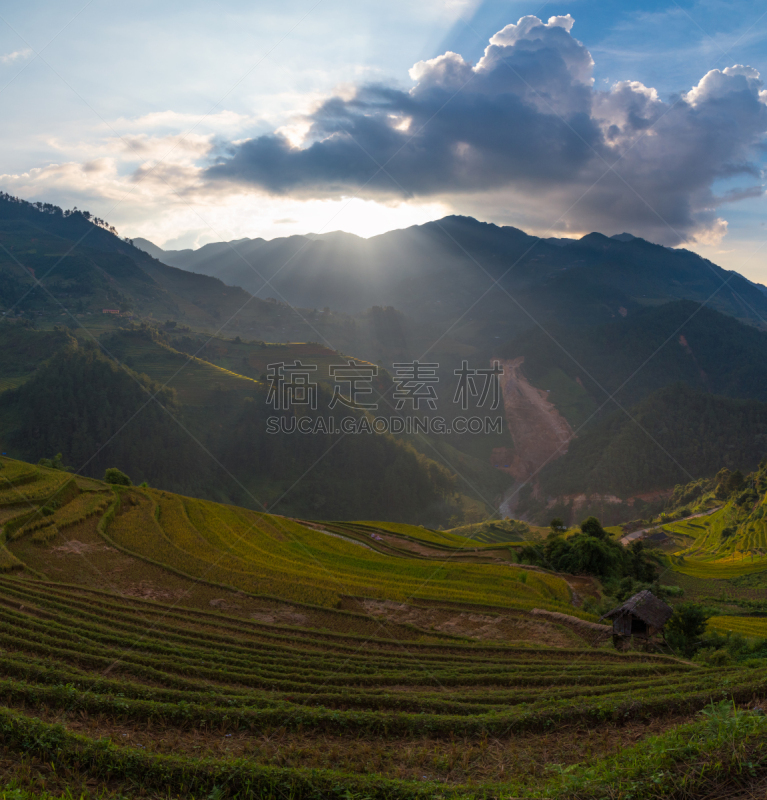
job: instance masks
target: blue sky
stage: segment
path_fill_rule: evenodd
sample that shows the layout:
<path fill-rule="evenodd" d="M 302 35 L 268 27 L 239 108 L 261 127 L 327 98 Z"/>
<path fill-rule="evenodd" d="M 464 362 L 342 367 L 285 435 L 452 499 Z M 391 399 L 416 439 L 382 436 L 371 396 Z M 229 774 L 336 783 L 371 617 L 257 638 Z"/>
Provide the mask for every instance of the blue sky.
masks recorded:
<path fill-rule="evenodd" d="M 558 186 L 556 171 L 537 183 L 514 166 L 492 190 L 470 183 L 429 181 L 427 175 L 399 191 L 341 180 L 337 168 L 320 171 L 312 181 L 285 183 L 263 175 L 269 160 L 254 144 L 282 137 L 289 163 L 315 140 L 319 129 L 336 136 L 322 103 L 335 96 L 356 125 L 372 112 L 355 116 L 361 89 L 372 84 L 402 94 L 389 117 L 404 113 L 409 91 L 433 87 L 433 70 L 420 84 L 408 73 L 414 65 L 452 51 L 476 65 L 493 35 L 525 16 L 574 18 L 570 34 L 593 59 L 591 102 L 623 80 L 657 91 L 655 119 L 672 120 L 665 114 L 711 70 L 745 64 L 767 76 L 767 2 L 597 2 L 542 3 L 457 0 L 373 3 L 326 0 L 289 0 L 283 3 L 207 2 L 11 2 L 0 8 L 0 99 L 4 118 L 0 136 L 0 188 L 28 199 L 86 208 L 115 224 L 123 235 L 143 236 L 167 247 L 196 246 L 214 240 L 344 229 L 365 236 L 458 212 L 542 234 L 577 235 L 593 228 L 614 234 L 616 226 L 631 230 L 635 212 L 627 201 L 632 190 L 658 209 L 667 189 L 653 185 L 653 169 L 668 170 L 668 159 L 706 163 L 708 151 L 655 149 L 629 146 L 619 168 L 626 168 L 625 214 L 615 214 L 616 199 L 583 192 L 591 186 L 594 164 L 576 162 Z M 762 121 L 726 112 L 740 125 L 751 126 L 749 143 L 734 141 L 728 155 L 655 217 L 672 220 L 665 229 L 637 219 L 638 232 L 673 245 L 677 233 L 687 246 L 754 279 L 767 282 L 765 200 L 760 191 L 765 150 L 758 148 Z M 741 157 L 748 143 L 751 168 L 723 177 L 727 158 Z M 730 189 L 748 190 L 745 199 L 724 203 L 714 200 Z M 681 120 L 683 135 L 667 130 L 669 144 L 692 136 Z M 483 168 L 492 176 L 494 150 L 484 154 Z M 389 157 L 373 151 L 374 139 L 364 143 L 371 159 Z M 711 153 L 727 129 L 711 133 Z M 443 123 L 440 142 L 455 145 Z M 436 129 L 448 115 L 441 111 L 430 128 Z M 758 97 L 757 79 L 748 79 L 754 95 Z"/>

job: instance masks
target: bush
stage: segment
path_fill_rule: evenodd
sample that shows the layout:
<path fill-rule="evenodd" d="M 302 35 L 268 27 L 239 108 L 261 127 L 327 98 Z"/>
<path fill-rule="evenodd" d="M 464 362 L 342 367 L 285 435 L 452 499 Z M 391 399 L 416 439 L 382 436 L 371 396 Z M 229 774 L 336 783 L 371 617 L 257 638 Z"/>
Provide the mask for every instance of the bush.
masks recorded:
<path fill-rule="evenodd" d="M 114 485 L 131 486 L 132 482 L 128 476 L 120 470 L 116 468 L 109 468 L 105 471 L 104 480 L 107 483 Z"/>
<path fill-rule="evenodd" d="M 705 663 L 709 663 L 714 653 L 721 651 L 727 653 L 732 663 L 758 662 L 761 667 L 765 667 L 765 662 L 760 659 L 767 658 L 767 639 L 750 639 L 738 632 L 729 631 L 722 633 L 716 630 L 710 630 L 701 639 L 701 645 L 700 659 Z"/>
<path fill-rule="evenodd" d="M 46 467 L 47 468 L 65 471 L 70 471 L 71 469 L 63 464 L 62 454 L 58 453 L 52 459 L 42 458 L 38 462 L 38 466 Z"/>
<path fill-rule="evenodd" d="M 733 659 L 725 648 L 714 650 L 702 650 L 696 655 L 694 659 L 697 663 L 701 663 L 713 667 L 722 667 L 732 665 Z"/>
<path fill-rule="evenodd" d="M 552 520 L 552 531 L 542 546 L 538 544 L 528 545 L 518 550 L 516 554 L 518 562 L 525 563 L 572 574 L 589 574 L 604 580 L 617 581 L 627 577 L 633 578 L 640 582 L 651 583 L 657 578 L 656 566 L 646 558 L 643 542 L 635 541 L 629 548 L 625 548 L 610 536 L 595 517 L 589 517 L 581 523 L 580 531 L 568 537 L 553 529 L 558 520 Z"/>

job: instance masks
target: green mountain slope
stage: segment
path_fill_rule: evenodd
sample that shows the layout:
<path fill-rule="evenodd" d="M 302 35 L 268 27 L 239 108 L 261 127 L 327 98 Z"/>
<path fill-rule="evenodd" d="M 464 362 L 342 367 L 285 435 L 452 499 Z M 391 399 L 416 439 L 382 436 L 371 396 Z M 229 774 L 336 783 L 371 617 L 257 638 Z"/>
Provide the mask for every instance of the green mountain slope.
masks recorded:
<path fill-rule="evenodd" d="M 87 212 L 69 212 L 48 204 L 31 204 L 6 195 L 0 195 L 0 312 L 75 324 L 74 314 L 85 323 L 91 315 L 100 315 L 104 307 L 135 313 L 158 320 L 176 319 L 198 327 L 241 331 L 259 335 L 280 330 L 293 339 L 311 338 L 313 328 L 283 304 L 258 300 L 239 287 L 226 285 L 220 280 L 162 264 L 117 235 L 100 220 L 98 225 Z"/>
<path fill-rule="evenodd" d="M 298 434 L 268 434 L 266 417 L 277 414 L 290 418 L 293 412 L 274 412 L 267 402 L 268 385 L 174 350 L 147 328 L 108 333 L 103 342 L 105 351 L 119 356 L 133 367 L 120 366 L 87 341 L 84 345 L 67 336 L 59 353 L 44 352 L 35 373 L 19 387 L 0 394 L 0 445 L 11 455 L 33 461 L 61 452 L 66 463 L 88 475 L 100 478 L 106 468 L 119 464 L 137 482 L 145 480 L 154 486 L 254 507 L 277 504 L 280 512 L 327 518 L 376 517 L 392 520 L 444 524 L 458 512 L 454 475 L 404 442 L 388 435 Z M 43 334 L 9 324 L 11 338 L 26 336 L 33 345 Z M 308 412 L 313 417 L 328 416 L 329 391 L 321 387 L 318 411 Z"/>
<path fill-rule="evenodd" d="M 603 325 L 573 327 L 557 325 L 544 332 L 535 329 L 501 348 L 507 358 L 524 357 L 523 373 L 534 385 L 551 389 L 550 399 L 575 427 L 581 424 L 612 394 L 623 405 L 635 403 L 655 391 L 672 383 L 683 382 L 693 388 L 733 398 L 749 398 L 767 402 L 767 375 L 753 365 L 767 360 L 767 334 L 710 308 L 684 300 L 646 309 Z M 615 407 L 611 401 L 606 408 L 610 411 Z"/>
<path fill-rule="evenodd" d="M 700 478 L 714 476 L 721 467 L 752 469 L 767 455 L 767 404 L 755 401 L 737 400 L 709 394 L 679 384 L 659 390 L 628 410 L 630 415 L 617 410 L 572 441 L 567 454 L 543 469 L 538 478 L 542 493 L 549 497 L 587 493 L 611 494 L 623 497 L 666 489 Z"/>

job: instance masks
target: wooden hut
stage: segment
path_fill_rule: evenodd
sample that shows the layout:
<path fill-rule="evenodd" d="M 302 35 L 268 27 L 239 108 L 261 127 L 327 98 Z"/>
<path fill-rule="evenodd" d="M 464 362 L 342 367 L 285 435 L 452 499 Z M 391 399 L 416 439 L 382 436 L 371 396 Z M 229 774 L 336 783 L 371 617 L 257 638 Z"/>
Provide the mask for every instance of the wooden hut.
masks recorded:
<path fill-rule="evenodd" d="M 633 636 L 646 641 L 655 635 L 662 632 L 664 626 L 673 614 L 673 609 L 663 601 L 657 598 L 648 590 L 643 590 L 633 596 L 620 606 L 605 614 L 602 619 L 612 619 L 613 627 L 613 640 L 616 646 L 626 646 Z"/>

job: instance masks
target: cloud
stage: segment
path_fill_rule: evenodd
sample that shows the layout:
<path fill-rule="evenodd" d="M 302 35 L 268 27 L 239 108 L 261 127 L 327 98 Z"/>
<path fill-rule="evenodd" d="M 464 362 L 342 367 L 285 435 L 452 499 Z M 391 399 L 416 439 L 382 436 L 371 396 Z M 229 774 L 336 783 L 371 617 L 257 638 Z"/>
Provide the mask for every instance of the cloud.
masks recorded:
<path fill-rule="evenodd" d="M 214 113 L 200 114 L 183 113 L 167 110 L 160 112 L 153 112 L 136 117 L 119 117 L 111 124 L 115 129 L 121 131 L 138 131 L 142 133 L 149 131 L 231 131 L 239 131 L 247 125 L 253 125 L 256 121 L 253 117 L 228 110 L 224 110 Z"/>
<path fill-rule="evenodd" d="M 8 64 L 28 58 L 34 52 L 29 47 L 21 50 L 16 51 L 6 54 L 0 56 L 0 63 L 4 64 Z"/>
<path fill-rule="evenodd" d="M 450 203 L 482 202 L 482 197 L 502 195 L 507 206 L 522 205 L 538 214 L 538 223 L 581 230 L 632 231 L 671 245 L 696 240 L 713 242 L 725 233 L 727 224 L 715 212 L 722 199 L 737 200 L 736 193 L 718 197 L 713 188 L 717 180 L 745 174 L 762 178 L 753 158 L 767 131 L 767 96 L 757 70 L 741 65 L 708 72 L 694 88 L 664 102 L 655 90 L 637 81 L 621 81 L 605 92 L 593 86 L 593 59 L 584 45 L 572 36 L 573 19 L 568 15 L 551 17 L 546 23 L 529 15 L 495 33 L 476 65 L 452 51 L 414 65 L 409 74 L 416 84 L 408 91 L 386 84 L 362 84 L 348 95 L 328 97 L 298 124 L 249 139 L 218 145 L 204 176 L 213 185 L 234 184 L 298 198 L 329 198 L 354 195 L 372 198 L 437 198 Z"/>

